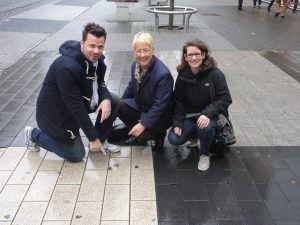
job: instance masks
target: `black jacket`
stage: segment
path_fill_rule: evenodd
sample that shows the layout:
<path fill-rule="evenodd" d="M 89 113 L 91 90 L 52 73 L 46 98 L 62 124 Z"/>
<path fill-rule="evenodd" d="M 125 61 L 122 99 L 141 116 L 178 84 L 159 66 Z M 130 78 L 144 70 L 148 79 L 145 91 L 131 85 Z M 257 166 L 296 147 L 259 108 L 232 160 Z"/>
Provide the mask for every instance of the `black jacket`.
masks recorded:
<path fill-rule="evenodd" d="M 197 75 L 193 75 L 190 69 L 186 68 L 178 74 L 175 85 L 174 96 L 174 103 L 173 128 L 178 127 L 182 128 L 184 121 L 188 114 L 199 113 L 201 115 L 205 115 L 209 118 L 216 119 L 218 114 L 222 113 L 228 116 L 228 108 L 232 101 L 231 97 L 224 74 L 217 68 L 213 68 L 203 71 L 199 72 Z M 212 76 L 212 80 L 214 84 L 215 90 L 216 101 L 211 102 L 210 95 L 209 81 L 208 76 Z"/>
<path fill-rule="evenodd" d="M 88 114 L 91 112 L 89 108 L 90 100 L 92 97 L 92 85 L 95 72 L 95 68 L 92 63 L 87 60 L 81 50 L 79 41 L 67 41 L 59 49 L 61 56 L 54 61 L 50 67 L 42 85 L 42 87 L 37 100 L 37 106 L 36 117 L 39 128 L 49 136 L 64 143 L 68 143 L 72 141 L 70 138 L 70 134 L 67 130 L 72 131 L 75 136 L 79 134 L 79 128 L 81 128 L 91 142 L 98 137 L 97 132 Z M 98 60 L 97 75 L 99 100 L 99 104 L 104 99 L 112 100 L 109 92 L 105 85 L 104 78 L 106 69 L 106 65 L 104 63 L 104 55 Z"/>

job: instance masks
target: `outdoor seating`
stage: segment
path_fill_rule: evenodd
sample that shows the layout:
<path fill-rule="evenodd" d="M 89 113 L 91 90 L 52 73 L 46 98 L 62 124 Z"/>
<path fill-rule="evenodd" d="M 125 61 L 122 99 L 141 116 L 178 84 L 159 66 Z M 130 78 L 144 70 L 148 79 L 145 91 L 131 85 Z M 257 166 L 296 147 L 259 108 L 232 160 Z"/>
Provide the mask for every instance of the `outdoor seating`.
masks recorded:
<path fill-rule="evenodd" d="M 182 26 L 184 26 L 187 31 L 189 29 L 189 25 L 190 17 L 195 13 L 199 11 L 195 8 L 184 6 L 174 6 L 174 10 L 170 10 L 170 7 L 168 6 L 152 6 L 147 8 L 147 11 L 151 13 L 154 13 L 155 17 L 155 24 L 156 30 L 159 30 L 160 27 L 159 22 L 159 14 L 172 15 L 182 15 Z"/>

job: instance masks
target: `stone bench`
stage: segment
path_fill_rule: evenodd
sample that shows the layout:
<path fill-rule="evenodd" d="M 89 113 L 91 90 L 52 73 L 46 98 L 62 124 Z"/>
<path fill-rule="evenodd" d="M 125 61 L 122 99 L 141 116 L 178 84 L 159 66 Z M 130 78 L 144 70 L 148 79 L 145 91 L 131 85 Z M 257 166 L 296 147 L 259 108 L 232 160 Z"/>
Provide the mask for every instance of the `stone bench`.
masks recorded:
<path fill-rule="evenodd" d="M 159 14 L 172 15 L 183 15 L 182 22 L 182 24 L 185 28 L 187 31 L 189 28 L 189 23 L 190 17 L 195 13 L 199 11 L 195 8 L 183 6 L 174 6 L 174 10 L 170 10 L 170 6 L 150 6 L 152 7 L 147 7 L 147 11 L 155 14 L 155 22 L 156 30 L 158 30 L 160 26 L 159 25 Z"/>

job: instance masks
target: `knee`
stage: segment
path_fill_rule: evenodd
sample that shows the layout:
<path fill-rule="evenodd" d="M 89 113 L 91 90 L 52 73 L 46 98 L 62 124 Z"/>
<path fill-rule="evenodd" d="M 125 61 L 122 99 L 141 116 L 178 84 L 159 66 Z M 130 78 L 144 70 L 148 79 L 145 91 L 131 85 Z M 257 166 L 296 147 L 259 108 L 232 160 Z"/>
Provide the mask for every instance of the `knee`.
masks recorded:
<path fill-rule="evenodd" d="M 120 105 L 120 97 L 117 95 L 113 93 L 110 93 L 112 98 L 111 104 L 112 106 L 112 113 L 115 114 L 118 112 Z"/>
<path fill-rule="evenodd" d="M 85 150 L 83 150 L 85 149 L 81 150 L 77 152 L 74 154 L 67 156 L 66 159 L 71 162 L 78 162 L 82 161 L 85 156 Z"/>

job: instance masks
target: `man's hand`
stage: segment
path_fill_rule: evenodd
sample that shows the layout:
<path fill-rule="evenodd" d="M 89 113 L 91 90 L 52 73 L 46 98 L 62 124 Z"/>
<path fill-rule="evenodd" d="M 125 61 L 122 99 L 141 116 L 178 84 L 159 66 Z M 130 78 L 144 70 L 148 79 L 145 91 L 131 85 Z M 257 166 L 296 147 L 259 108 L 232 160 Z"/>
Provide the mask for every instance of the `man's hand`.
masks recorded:
<path fill-rule="evenodd" d="M 135 125 L 128 134 L 129 135 L 133 135 L 131 136 L 137 137 L 142 133 L 144 132 L 145 128 L 141 123 L 139 123 Z"/>
<path fill-rule="evenodd" d="M 203 115 L 202 115 L 198 118 L 197 123 L 198 128 L 202 129 L 208 126 L 208 125 L 210 121 L 210 120 L 207 116 Z"/>
<path fill-rule="evenodd" d="M 182 130 L 181 128 L 177 127 L 174 128 L 174 132 L 177 136 L 181 136 Z"/>
<path fill-rule="evenodd" d="M 95 140 L 90 142 L 89 147 L 90 151 L 95 152 L 102 152 L 105 156 L 106 154 L 105 149 L 103 147 L 99 139 L 98 138 L 96 139 Z"/>
<path fill-rule="evenodd" d="M 104 123 L 102 122 L 107 119 L 110 115 L 111 111 L 111 104 L 110 100 L 106 99 L 104 99 L 100 104 L 97 109 L 97 110 L 95 111 L 99 113 L 101 110 L 101 116 L 100 123 Z"/>

